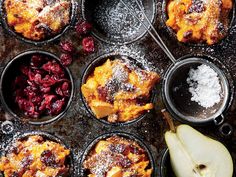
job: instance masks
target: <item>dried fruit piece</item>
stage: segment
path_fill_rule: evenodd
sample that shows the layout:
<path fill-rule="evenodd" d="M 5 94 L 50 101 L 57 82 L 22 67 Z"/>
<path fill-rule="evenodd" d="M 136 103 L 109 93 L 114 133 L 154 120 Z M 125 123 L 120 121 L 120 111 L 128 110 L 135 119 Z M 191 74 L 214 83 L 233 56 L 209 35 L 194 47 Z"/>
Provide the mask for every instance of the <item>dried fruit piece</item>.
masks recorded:
<path fill-rule="evenodd" d="M 63 53 L 60 58 L 61 64 L 64 66 L 69 66 L 72 62 L 72 56 L 69 54 Z"/>
<path fill-rule="evenodd" d="M 95 51 L 94 40 L 92 37 L 87 37 L 83 39 L 82 42 L 83 50 L 86 52 L 94 52 Z"/>
<path fill-rule="evenodd" d="M 65 42 L 61 42 L 60 45 L 61 50 L 67 53 L 72 53 L 74 51 L 74 47 L 72 43 L 68 41 L 63 41 Z"/>
<path fill-rule="evenodd" d="M 64 70 L 59 63 L 54 60 L 50 60 L 44 56 L 38 55 L 33 55 L 28 65 L 24 65 L 20 66 L 20 75 L 16 76 L 12 84 L 13 94 L 14 98 L 13 99 L 18 106 L 24 113 L 25 115 L 33 118 L 37 118 L 43 115 L 56 115 L 60 113 L 63 109 L 67 102 L 70 95 L 70 91 L 71 85 L 70 81 L 66 78 L 66 75 Z"/>
<path fill-rule="evenodd" d="M 77 24 L 76 27 L 76 31 L 79 36 L 82 35 L 88 34 L 92 29 L 92 25 L 89 23 L 85 21 L 82 22 Z"/>

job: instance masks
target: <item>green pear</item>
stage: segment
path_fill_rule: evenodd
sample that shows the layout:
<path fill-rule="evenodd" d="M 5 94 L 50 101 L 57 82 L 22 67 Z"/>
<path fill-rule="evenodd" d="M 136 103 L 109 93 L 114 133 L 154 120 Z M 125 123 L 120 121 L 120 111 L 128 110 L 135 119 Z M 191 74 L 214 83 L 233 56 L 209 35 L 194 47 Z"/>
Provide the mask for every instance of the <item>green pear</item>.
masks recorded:
<path fill-rule="evenodd" d="M 165 140 L 169 149 L 171 163 L 173 170 L 177 177 L 233 177 L 233 163 L 232 158 L 229 152 L 223 144 L 217 141 L 205 136 L 198 131 L 187 125 L 180 125 L 173 131 L 169 131 L 165 133 Z"/>

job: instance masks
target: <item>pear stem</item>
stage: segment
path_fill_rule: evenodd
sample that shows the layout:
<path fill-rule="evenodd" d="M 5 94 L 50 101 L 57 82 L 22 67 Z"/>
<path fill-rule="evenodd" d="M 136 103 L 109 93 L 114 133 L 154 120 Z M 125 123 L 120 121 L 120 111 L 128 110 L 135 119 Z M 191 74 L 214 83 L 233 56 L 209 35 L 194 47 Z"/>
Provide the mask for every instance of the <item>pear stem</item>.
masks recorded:
<path fill-rule="evenodd" d="M 171 131 L 174 132 L 176 132 L 176 129 L 171 116 L 170 115 L 166 110 L 167 109 L 162 109 L 161 111 L 164 117 L 164 118 L 167 122 L 169 126 Z"/>

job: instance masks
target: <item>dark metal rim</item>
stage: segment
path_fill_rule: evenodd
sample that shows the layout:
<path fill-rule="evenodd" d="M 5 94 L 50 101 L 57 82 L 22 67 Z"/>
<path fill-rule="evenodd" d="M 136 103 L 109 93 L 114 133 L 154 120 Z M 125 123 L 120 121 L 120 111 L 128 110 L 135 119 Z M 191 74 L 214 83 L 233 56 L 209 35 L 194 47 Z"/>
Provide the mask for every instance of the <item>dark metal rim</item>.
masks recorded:
<path fill-rule="evenodd" d="M 91 72 L 92 71 L 93 71 L 96 66 L 96 63 L 98 63 L 102 60 L 104 60 L 108 58 L 109 57 L 120 56 L 122 59 L 122 57 L 126 57 L 130 59 L 132 59 L 132 61 L 136 61 L 136 60 L 129 56 L 124 54 L 116 53 L 118 52 L 112 52 L 114 53 L 105 54 L 100 56 L 96 58 L 91 62 L 89 63 L 83 72 L 81 79 L 80 91 L 80 95 L 82 99 L 82 101 L 86 109 L 90 114 L 92 117 L 98 121 L 107 125 L 120 126 L 124 126 L 132 124 L 142 120 L 149 112 L 146 112 L 144 113 L 140 116 L 135 119 L 132 120 L 127 122 L 123 122 L 111 123 L 103 119 L 98 119 L 94 114 L 87 103 L 87 102 L 82 93 L 81 86 L 86 82 L 87 78 Z M 150 102 L 153 103 L 154 101 L 155 94 L 154 89 L 153 91 L 150 98 Z"/>
<path fill-rule="evenodd" d="M 71 0 L 71 15 L 69 24 L 64 27 L 59 33 L 53 36 L 43 40 L 37 41 L 31 40 L 24 37 L 20 34 L 16 33 L 11 27 L 10 28 L 7 22 L 6 15 L 4 7 L 4 0 L 0 0 L 0 14 L 1 20 L 0 20 L 3 27 L 9 34 L 21 41 L 38 46 L 45 45 L 49 43 L 53 42 L 58 39 L 70 28 L 74 26 L 76 20 L 77 14 L 78 4 L 75 0 Z"/>
<path fill-rule="evenodd" d="M 2 156 L 6 155 L 11 147 L 15 142 L 16 141 L 30 136 L 37 135 L 41 136 L 47 140 L 49 140 L 58 143 L 63 146 L 67 149 L 71 150 L 70 151 L 69 160 L 68 158 L 69 162 L 67 165 L 69 166 L 69 170 L 70 176 L 74 177 L 76 176 L 74 170 L 75 172 L 75 166 L 74 153 L 68 145 L 60 138 L 47 132 L 43 131 L 25 131 L 27 132 L 22 132 L 17 134 L 13 136 L 9 142 L 9 143 L 6 144 L 6 146 L 1 154 L 1 156 Z M 1 173 L 3 174 L 2 171 Z"/>
<path fill-rule="evenodd" d="M 173 29 L 167 26 L 166 23 L 166 22 L 168 18 L 167 9 L 167 5 L 169 1 L 170 0 L 163 0 L 162 5 L 162 11 L 161 18 L 166 30 L 169 34 L 172 37 L 176 40 L 178 44 L 189 46 L 201 47 L 210 46 L 205 43 L 196 43 L 188 42 L 186 43 L 178 41 L 176 34 Z M 234 2 L 233 7 L 229 15 L 231 16 L 229 26 L 228 31 L 225 37 L 215 44 L 211 45 L 212 46 L 216 46 L 226 42 L 227 36 L 232 28 L 233 28 L 235 16 L 236 16 L 236 10 L 235 12 L 236 6 L 236 2 L 235 4 Z"/>
<path fill-rule="evenodd" d="M 6 110 L 8 112 L 15 118 L 16 118 L 21 121 L 21 118 L 15 113 L 12 110 L 7 104 L 4 98 L 2 90 L 3 86 L 3 80 L 6 73 L 8 69 L 14 61 L 19 59 L 25 56 L 25 55 L 40 54 L 46 55 L 51 57 L 56 60 L 59 64 L 60 62 L 59 58 L 55 55 L 46 51 L 38 50 L 30 50 L 19 54 L 11 60 L 8 62 L 3 71 L 1 74 L 0 83 L 0 99 L 3 105 L 3 106 Z M 75 92 L 75 88 L 73 78 L 71 73 L 69 69 L 61 65 L 67 73 L 69 77 L 71 84 L 71 94 L 66 106 L 62 112 L 56 116 L 49 119 L 50 120 L 42 121 L 30 121 L 32 120 L 26 121 L 30 124 L 35 125 L 43 125 L 51 123 L 63 117 L 68 110 L 72 102 Z"/>
<path fill-rule="evenodd" d="M 170 149 L 166 148 L 163 153 L 161 158 L 160 167 L 160 177 L 166 177 L 164 174 L 164 170 L 163 172 L 165 163 L 167 161 L 167 157 L 169 154 L 169 150 Z"/>
<path fill-rule="evenodd" d="M 106 36 L 105 38 L 99 36 L 96 32 L 92 31 L 92 35 L 97 38 L 97 39 L 101 41 L 109 44 L 124 45 L 133 43 L 137 41 L 142 40 L 143 37 L 147 35 L 148 32 L 145 28 L 143 33 L 142 33 L 138 36 L 131 40 L 122 42 L 118 41 L 114 41 L 110 39 L 109 40 Z M 157 10 L 157 0 L 153 0 L 154 4 L 153 2 L 153 12 L 152 16 L 153 16 L 151 20 L 150 21 L 152 22 L 152 26 L 154 24 L 156 20 Z M 87 20 L 85 13 L 86 9 L 85 8 L 85 1 L 87 0 L 82 0 L 81 7 L 82 5 L 82 16 L 83 20 Z M 149 30 L 151 29 L 150 25 L 147 25 Z"/>
<path fill-rule="evenodd" d="M 181 122 L 186 123 L 193 125 L 203 126 L 211 123 L 215 121 L 213 120 L 226 112 L 226 111 L 230 106 L 233 100 L 234 86 L 230 86 L 229 80 L 224 72 L 218 68 L 215 64 L 208 60 L 216 61 L 226 68 L 219 60 L 210 56 L 194 55 L 188 55 L 180 58 L 176 64 L 172 64 L 167 70 L 164 76 L 162 90 L 162 99 L 168 110 L 173 116 L 175 119 Z M 194 120 L 196 119 L 190 117 L 188 118 L 182 114 L 176 109 L 174 107 L 170 101 L 169 97 L 167 93 L 167 89 L 168 85 L 167 84 L 169 76 L 172 74 L 173 70 L 174 70 L 183 64 L 191 58 L 195 58 L 199 59 L 200 62 L 210 64 L 210 66 L 214 67 L 221 76 L 223 79 L 225 83 L 226 92 L 227 96 L 224 100 L 223 106 L 221 108 L 215 115 L 206 119 L 200 120 Z M 229 72 L 227 74 L 231 76 Z"/>
<path fill-rule="evenodd" d="M 156 175 L 156 171 L 157 171 L 154 159 L 152 155 L 152 152 L 149 147 L 142 139 L 135 135 L 130 133 L 124 132 L 116 131 L 114 132 L 106 133 L 98 136 L 93 140 L 89 143 L 81 157 L 79 168 L 79 176 L 81 176 L 81 177 L 85 175 L 84 172 L 83 163 L 85 160 L 87 156 L 95 145 L 96 145 L 97 142 L 103 139 L 117 135 L 125 138 L 128 139 L 132 140 L 136 142 L 144 149 L 148 156 L 150 163 L 150 165 L 153 170 L 152 177 L 155 177 Z"/>

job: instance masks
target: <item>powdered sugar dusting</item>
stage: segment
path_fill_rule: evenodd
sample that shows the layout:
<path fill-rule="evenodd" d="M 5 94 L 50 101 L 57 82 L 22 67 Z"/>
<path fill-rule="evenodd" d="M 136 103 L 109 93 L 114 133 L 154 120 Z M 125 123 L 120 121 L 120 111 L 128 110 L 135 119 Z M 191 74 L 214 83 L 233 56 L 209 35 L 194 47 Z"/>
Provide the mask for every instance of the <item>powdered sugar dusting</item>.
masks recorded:
<path fill-rule="evenodd" d="M 133 15 L 129 13 L 129 12 L 120 0 L 111 0 L 107 1 L 101 0 L 99 4 L 95 9 L 94 19 L 106 35 L 109 35 L 106 37 L 111 37 L 116 39 L 121 38 L 127 38 L 131 36 L 136 34 L 140 29 L 142 25 L 141 24 Z M 143 15 L 140 11 L 135 3 L 131 1 L 126 1 L 127 5 L 134 8 L 136 12 L 142 20 L 144 19 Z"/>
<path fill-rule="evenodd" d="M 192 95 L 191 101 L 195 101 L 196 102 L 200 105 L 205 108 L 207 108 L 211 107 L 220 102 L 222 89 L 220 83 L 218 75 L 212 68 L 204 64 L 202 64 L 196 69 L 191 69 L 189 72 L 189 77 L 187 78 L 187 82 L 189 85 L 189 91 Z"/>

